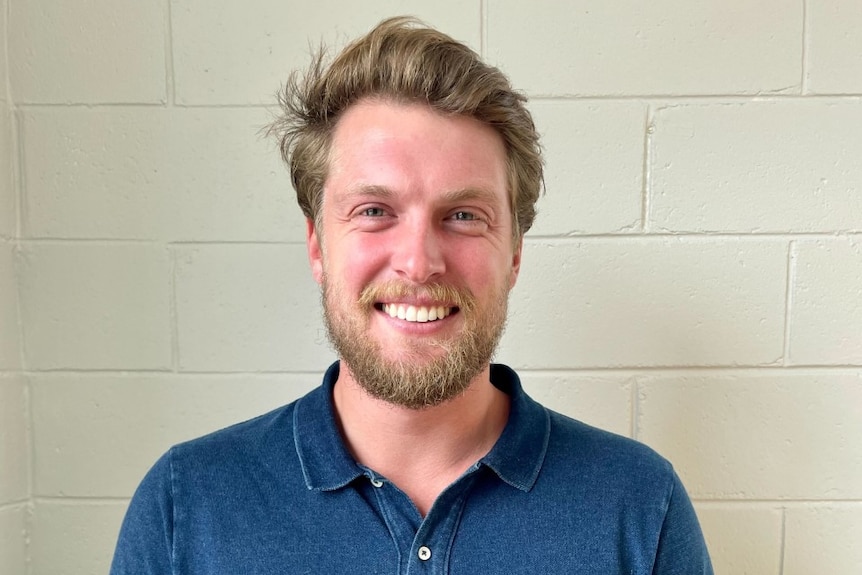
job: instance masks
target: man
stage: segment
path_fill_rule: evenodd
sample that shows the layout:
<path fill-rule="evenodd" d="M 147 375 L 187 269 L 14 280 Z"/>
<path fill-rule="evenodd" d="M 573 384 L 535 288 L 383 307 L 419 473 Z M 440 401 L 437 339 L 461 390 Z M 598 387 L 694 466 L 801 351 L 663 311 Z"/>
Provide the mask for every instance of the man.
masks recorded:
<path fill-rule="evenodd" d="M 410 19 L 391 19 L 345 49 L 328 67 L 319 58 L 305 77 L 292 77 L 282 98 L 284 115 L 274 126 L 307 222 L 307 246 L 313 274 L 322 288 L 326 325 L 340 361 L 328 369 L 322 386 L 296 402 L 258 418 L 172 448 L 145 477 L 129 508 L 113 562 L 113 574 L 431 573 L 704 574 L 713 572 L 692 506 L 671 466 L 648 448 L 548 411 L 525 395 L 513 370 L 489 363 L 504 327 L 508 295 L 518 276 L 524 235 L 532 223 L 543 174 L 537 134 L 523 100 L 499 71 L 482 63 L 469 48 Z"/>

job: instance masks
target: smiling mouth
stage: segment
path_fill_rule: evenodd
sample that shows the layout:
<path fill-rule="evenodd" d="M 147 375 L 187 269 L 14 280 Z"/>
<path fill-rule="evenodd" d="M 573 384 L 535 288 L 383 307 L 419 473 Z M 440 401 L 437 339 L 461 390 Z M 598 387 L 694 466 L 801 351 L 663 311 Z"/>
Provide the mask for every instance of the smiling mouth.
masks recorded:
<path fill-rule="evenodd" d="M 387 303 L 382 303 L 375 306 L 377 309 L 387 313 L 390 317 L 404 320 L 410 322 L 424 323 L 428 322 L 441 320 L 458 311 L 458 307 L 436 306 L 417 306 L 405 304 Z"/>

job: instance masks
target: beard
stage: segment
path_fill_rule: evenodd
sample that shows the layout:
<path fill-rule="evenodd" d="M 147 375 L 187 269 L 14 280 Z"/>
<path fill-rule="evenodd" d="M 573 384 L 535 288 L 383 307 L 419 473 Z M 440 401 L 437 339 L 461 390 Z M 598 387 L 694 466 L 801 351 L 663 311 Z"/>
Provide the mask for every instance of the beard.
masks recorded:
<path fill-rule="evenodd" d="M 465 392 L 475 377 L 488 366 L 505 328 L 509 291 L 506 287 L 491 292 L 486 309 L 479 309 L 477 299 L 467 290 L 443 284 L 432 284 L 416 287 L 396 282 L 369 285 L 364 289 L 355 305 L 339 286 L 324 276 L 322 294 L 325 322 L 329 339 L 339 356 L 346 364 L 357 383 L 373 397 L 395 405 L 417 410 L 439 405 Z M 463 326 L 460 333 L 446 337 L 417 337 L 412 341 L 403 340 L 399 359 L 391 360 L 386 357 L 380 343 L 371 337 L 368 330 L 375 303 L 419 295 L 454 306 L 463 318 Z"/>

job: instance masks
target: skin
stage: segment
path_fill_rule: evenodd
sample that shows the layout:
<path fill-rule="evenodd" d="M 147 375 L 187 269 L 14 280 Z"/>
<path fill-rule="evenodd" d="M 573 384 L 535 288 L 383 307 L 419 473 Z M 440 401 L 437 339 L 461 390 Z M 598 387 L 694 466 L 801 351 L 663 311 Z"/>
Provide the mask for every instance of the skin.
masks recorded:
<path fill-rule="evenodd" d="M 334 136 L 329 177 L 325 186 L 320 228 L 307 224 L 308 253 L 314 278 L 332 292 L 327 304 L 329 311 L 364 322 L 364 336 L 378 343 L 385 359 L 424 362 L 444 351 L 428 342 L 457 338 L 465 329 L 466 315 L 456 310 L 444 319 L 420 323 L 392 317 L 383 310 L 384 304 L 450 307 L 452 302 L 434 300 L 420 290 L 424 284 L 443 283 L 466 290 L 474 296 L 479 320 L 502 306 L 519 273 L 522 242 L 512 239 L 512 215 L 507 192 L 506 157 L 502 139 L 493 129 L 471 118 L 440 115 L 427 106 L 366 99 L 350 107 L 339 120 Z M 465 392 L 433 408 L 410 409 L 371 397 L 353 377 L 349 365 L 343 364 L 334 392 L 335 405 L 346 443 L 358 461 L 389 478 L 412 499 L 423 516 L 439 493 L 494 445 L 508 417 L 508 398 L 490 383 L 488 365 L 473 379 Z M 392 281 L 410 286 L 416 293 L 362 308 L 358 296 L 366 286 Z"/>

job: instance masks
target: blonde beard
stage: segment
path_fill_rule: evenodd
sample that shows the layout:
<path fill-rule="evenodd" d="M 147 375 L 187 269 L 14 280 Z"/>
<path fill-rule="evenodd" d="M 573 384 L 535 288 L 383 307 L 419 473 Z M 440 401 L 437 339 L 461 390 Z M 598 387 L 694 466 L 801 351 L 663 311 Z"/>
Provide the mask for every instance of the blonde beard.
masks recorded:
<path fill-rule="evenodd" d="M 393 283 L 366 286 L 351 313 L 340 313 L 336 303 L 350 301 L 324 277 L 322 294 L 325 321 L 329 338 L 340 358 L 345 362 L 354 378 L 367 393 L 374 397 L 392 404 L 416 410 L 441 404 L 463 393 L 471 383 L 489 364 L 504 330 L 508 300 L 508 289 L 501 290 L 489 304 L 488 310 L 479 310 L 475 299 L 469 292 L 451 286 L 437 284 L 424 286 L 418 291 L 437 301 L 452 303 L 464 317 L 464 327 L 459 335 L 445 339 L 429 339 L 416 344 L 403 358 L 394 361 L 386 359 L 379 343 L 368 337 L 367 329 L 375 301 L 390 301 L 407 295 L 416 294 L 417 290 L 403 284 Z"/>

